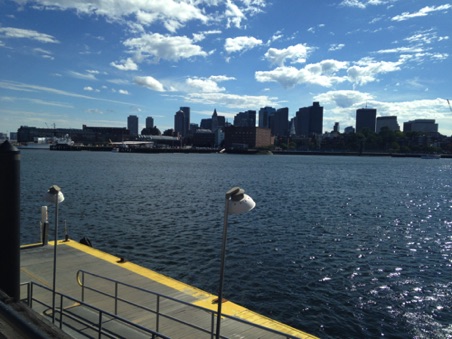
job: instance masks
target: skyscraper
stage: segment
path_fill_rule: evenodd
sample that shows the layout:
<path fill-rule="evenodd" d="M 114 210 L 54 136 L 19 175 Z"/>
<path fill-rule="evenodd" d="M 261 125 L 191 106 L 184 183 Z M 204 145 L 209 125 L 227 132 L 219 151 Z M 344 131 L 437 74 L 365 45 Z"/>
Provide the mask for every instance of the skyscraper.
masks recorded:
<path fill-rule="evenodd" d="M 146 120 L 146 128 L 148 129 L 152 129 L 154 126 L 154 119 L 151 117 L 147 117 Z"/>
<path fill-rule="evenodd" d="M 284 137 L 288 136 L 289 130 L 289 124 L 288 120 L 289 110 L 286 106 L 285 108 L 281 108 L 277 110 L 274 114 L 270 116 L 269 122 L 269 128 L 271 128 L 271 131 L 273 136 Z"/>
<path fill-rule="evenodd" d="M 185 113 L 181 110 L 180 110 L 176 112 L 174 118 L 174 131 L 180 135 L 183 136 L 186 134 L 185 123 Z"/>
<path fill-rule="evenodd" d="M 376 127 L 376 117 L 377 111 L 376 109 L 368 108 L 361 108 L 356 111 L 356 133 L 362 132 L 365 129 L 375 133 Z"/>
<path fill-rule="evenodd" d="M 314 134 L 321 135 L 323 132 L 323 107 L 317 102 L 313 102 L 312 106 L 300 108 L 296 114 L 296 125 L 295 127 L 297 135 L 308 136 Z"/>
<path fill-rule="evenodd" d="M 184 131 L 182 134 L 183 137 L 187 136 L 190 130 L 190 107 L 180 107 L 180 109 L 184 114 L 184 123 L 183 121 L 184 127 Z"/>
<path fill-rule="evenodd" d="M 237 113 L 234 118 L 234 126 L 239 127 L 256 127 L 256 111 L 252 110 L 247 110 L 249 111 Z"/>
<path fill-rule="evenodd" d="M 127 121 L 127 127 L 131 136 L 138 136 L 138 132 L 139 120 L 137 116 L 135 115 L 129 115 Z"/>
<path fill-rule="evenodd" d="M 275 108 L 266 106 L 266 107 L 261 108 L 259 111 L 259 121 L 258 126 L 262 128 L 270 128 L 270 118 L 276 111 L 276 109 Z"/>

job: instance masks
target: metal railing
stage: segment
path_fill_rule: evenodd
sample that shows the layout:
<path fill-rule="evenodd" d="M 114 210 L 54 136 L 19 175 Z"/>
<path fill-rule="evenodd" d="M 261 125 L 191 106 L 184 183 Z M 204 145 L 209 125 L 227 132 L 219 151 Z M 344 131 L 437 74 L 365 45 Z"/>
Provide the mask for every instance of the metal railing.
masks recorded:
<path fill-rule="evenodd" d="M 169 337 L 121 317 L 64 294 L 55 291 L 58 301 L 59 306 L 55 311 L 59 317 L 55 317 L 55 325 L 65 332 L 72 331 L 88 337 L 93 337 L 93 333 L 99 338 L 117 338 L 122 336 L 116 331 L 129 330 L 133 333 L 144 335 L 149 338 L 155 339 L 160 338 L 165 339 L 169 339 Z M 40 289 L 48 293 L 48 299 L 51 299 L 53 290 L 48 287 L 32 281 L 30 282 L 22 283 L 20 287 L 26 287 L 25 297 L 21 298 L 29 307 L 48 316 L 52 317 L 52 306 L 51 302 L 45 302 L 46 296 L 41 294 L 40 298 L 36 297 Z M 82 315 L 78 315 L 70 311 L 75 307 L 81 307 L 85 310 L 89 311 L 97 321 L 90 320 Z M 106 327 L 107 322 L 110 326 L 113 321 L 117 326 L 113 330 Z M 85 334 L 90 330 L 91 334 Z"/>
<path fill-rule="evenodd" d="M 168 296 L 102 276 L 82 270 L 79 270 L 76 275 L 78 284 L 81 286 L 81 300 L 85 301 L 87 291 L 93 292 L 105 297 L 111 298 L 113 302 L 111 306 L 113 314 L 118 315 L 122 304 L 134 307 L 151 314 L 155 317 L 155 323 L 153 326 L 158 333 L 160 330 L 160 324 L 163 319 L 172 321 L 187 327 L 210 335 L 212 339 L 215 335 L 215 328 L 217 312 Z M 244 325 L 261 330 L 270 334 L 283 338 L 290 339 L 294 339 L 299 338 L 285 333 L 281 332 L 235 317 L 224 314 L 221 315 L 224 318 L 230 319 Z M 177 314 L 186 315 L 196 313 L 201 314 L 201 318 L 188 316 L 188 318 L 197 318 L 198 324 L 187 321 L 170 314 L 176 305 L 183 308 L 188 312 L 177 312 Z M 132 295 L 131 291 L 134 291 L 135 298 L 139 299 L 143 304 L 137 301 L 133 301 L 121 296 L 121 292 L 125 295 Z M 91 286 L 94 279 L 101 280 L 102 290 Z M 210 324 L 207 326 L 199 323 Z"/>

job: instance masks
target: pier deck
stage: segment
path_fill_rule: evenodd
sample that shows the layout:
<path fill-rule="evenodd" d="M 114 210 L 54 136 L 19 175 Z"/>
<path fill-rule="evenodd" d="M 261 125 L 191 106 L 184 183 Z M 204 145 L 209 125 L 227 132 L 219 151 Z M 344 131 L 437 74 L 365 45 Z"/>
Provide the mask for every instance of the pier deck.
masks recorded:
<path fill-rule="evenodd" d="M 214 302 L 216 296 L 171 278 L 129 262 L 119 262 L 120 258 L 71 240 L 65 242 L 59 240 L 57 250 L 57 268 L 56 291 L 77 299 L 81 299 L 81 287 L 77 281 L 77 272 L 81 270 L 124 283 L 121 288 L 121 297 L 131 301 L 135 304 L 121 303 L 118 308 L 118 315 L 136 324 L 155 330 L 155 314 L 143 311 L 138 305 L 149 305 L 156 302 L 147 294 L 142 292 L 146 290 L 180 300 L 186 303 L 173 303 L 170 299 L 160 303 L 162 309 L 164 305 L 168 314 L 189 323 L 194 323 L 203 328 L 211 329 L 212 325 L 212 313 L 205 310 L 216 311 L 218 305 Z M 221 335 L 228 338 L 238 337 L 243 338 L 316 338 L 316 337 L 251 311 L 227 300 L 222 307 L 223 314 L 237 318 L 287 334 L 287 336 L 279 336 L 256 327 L 251 327 L 228 317 L 223 318 L 221 324 Z M 21 283 L 32 281 L 52 289 L 54 244 L 50 241 L 49 245 L 21 249 Z M 172 338 L 210 338 L 210 334 L 197 331 L 177 322 L 163 320 L 159 322 L 158 332 Z M 107 297 L 98 293 L 87 291 L 84 295 L 85 302 L 111 313 L 115 312 L 113 302 Z M 94 288 L 107 293 L 113 288 L 109 281 L 95 278 L 89 278 L 89 284 Z M 195 305 L 199 307 L 186 308 L 186 304 Z M 21 298 L 27 292 L 21 289 Z M 139 289 L 129 288 L 129 284 Z M 47 290 L 47 298 L 43 295 L 40 297 L 49 299 Z"/>

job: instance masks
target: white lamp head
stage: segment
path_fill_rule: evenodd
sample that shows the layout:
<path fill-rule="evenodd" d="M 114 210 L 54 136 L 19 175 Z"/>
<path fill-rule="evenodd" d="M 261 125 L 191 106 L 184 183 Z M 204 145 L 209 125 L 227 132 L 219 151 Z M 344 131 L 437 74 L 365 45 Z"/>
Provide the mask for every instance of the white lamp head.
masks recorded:
<path fill-rule="evenodd" d="M 226 193 L 227 199 L 230 199 L 228 209 L 228 214 L 240 214 L 245 213 L 253 209 L 256 205 L 253 199 L 248 195 L 244 193 L 245 191 L 238 187 L 234 187 Z"/>
<path fill-rule="evenodd" d="M 56 194 L 58 198 L 57 199 L 58 204 L 64 201 L 64 196 L 62 192 L 60 187 L 56 185 L 52 185 L 44 196 L 44 200 L 50 203 L 55 203 L 55 196 Z"/>
<path fill-rule="evenodd" d="M 232 198 L 229 204 L 228 213 L 231 214 L 240 214 L 245 213 L 253 209 L 256 205 L 256 204 L 252 198 L 248 195 L 243 193 L 243 197 L 239 200 L 233 200 Z"/>

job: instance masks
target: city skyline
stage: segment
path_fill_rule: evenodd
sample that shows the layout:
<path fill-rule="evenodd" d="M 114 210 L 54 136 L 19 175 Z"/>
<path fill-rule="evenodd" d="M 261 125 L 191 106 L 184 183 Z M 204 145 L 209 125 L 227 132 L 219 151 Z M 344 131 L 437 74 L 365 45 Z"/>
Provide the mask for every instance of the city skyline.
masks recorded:
<path fill-rule="evenodd" d="M 291 119 L 299 109 L 317 101 L 324 107 L 323 131 L 331 131 L 336 121 L 343 128 L 355 125 L 355 110 L 368 106 L 377 109 L 379 116 L 397 116 L 399 123 L 417 119 L 434 119 L 438 124 L 440 134 L 452 135 L 452 113 L 446 101 L 452 99 L 452 87 L 447 77 L 452 71 L 450 55 L 450 23 L 452 3 L 429 0 L 365 0 L 305 1 L 287 0 L 284 4 L 262 0 L 186 1 L 171 0 L 146 2 L 131 0 L 89 3 L 80 0 L 56 2 L 50 5 L 44 0 L 3 1 L 0 5 L 0 62 L 2 69 L 0 77 L 0 132 L 14 132 L 22 125 L 41 127 L 53 126 L 67 128 L 84 125 L 122 127 L 130 114 L 139 117 L 139 132 L 144 128 L 146 117 L 152 116 L 156 127 L 163 131 L 174 127 L 174 115 L 180 107 L 191 107 L 190 120 L 197 123 L 211 116 L 214 109 L 231 123 L 236 113 L 270 106 L 276 109 L 287 107 Z"/>

